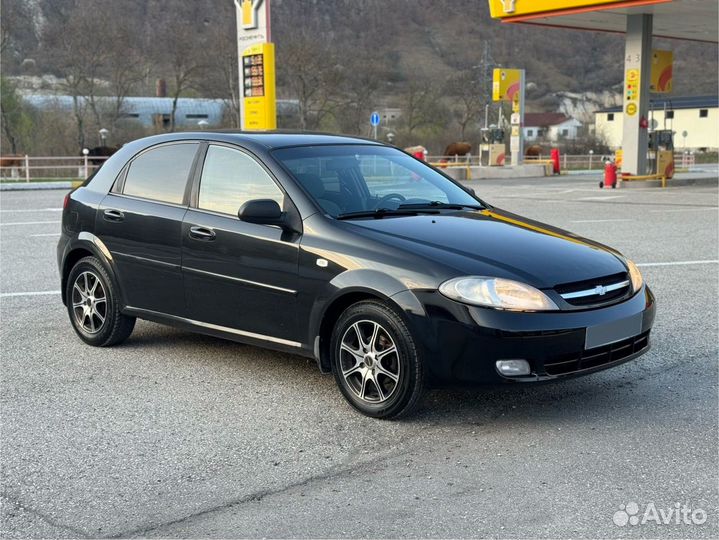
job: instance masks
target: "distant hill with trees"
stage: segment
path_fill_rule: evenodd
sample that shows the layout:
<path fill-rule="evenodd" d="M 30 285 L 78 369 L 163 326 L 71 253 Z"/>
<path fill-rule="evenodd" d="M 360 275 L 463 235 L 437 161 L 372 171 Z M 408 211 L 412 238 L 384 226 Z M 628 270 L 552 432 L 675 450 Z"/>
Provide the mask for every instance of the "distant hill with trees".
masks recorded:
<path fill-rule="evenodd" d="M 272 34 L 277 47 L 278 97 L 298 100 L 298 114 L 285 127 L 367 134 L 369 112 L 380 107 L 400 107 L 402 115 L 393 128 L 399 145 L 463 139 L 476 140 L 490 98 L 492 66 L 503 66 L 527 69 L 529 111 L 556 111 L 570 94 L 576 102 L 619 90 L 622 80 L 623 37 L 611 34 L 501 24 L 490 19 L 486 0 L 272 0 Z M 61 133 L 70 134 L 66 150 L 74 152 L 99 125 L 111 128 L 118 143 L 137 132 L 123 127 L 122 102 L 127 95 L 154 95 L 157 78 L 166 80 L 169 97 L 209 97 L 227 100 L 226 126 L 238 125 L 238 112 L 234 5 L 232 0 L 0 0 L 3 91 L 6 96 L 31 92 L 58 93 L 81 97 Z M 675 54 L 674 95 L 717 94 L 717 45 L 659 40 L 655 46 L 671 48 Z M 21 151 L 40 151 L 41 139 L 32 131 L 33 111 L 23 110 L 18 99 L 3 99 L 3 142 L 5 146 L 17 120 L 14 146 Z M 97 96 L 114 96 L 114 107 L 96 107 Z M 498 109 L 492 104 L 488 123 L 496 122 Z"/>

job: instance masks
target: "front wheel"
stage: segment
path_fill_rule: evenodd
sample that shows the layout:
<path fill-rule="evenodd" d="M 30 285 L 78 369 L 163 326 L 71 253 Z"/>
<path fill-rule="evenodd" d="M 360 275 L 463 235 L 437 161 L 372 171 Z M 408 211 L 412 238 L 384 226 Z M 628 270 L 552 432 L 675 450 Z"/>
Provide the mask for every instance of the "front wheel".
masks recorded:
<path fill-rule="evenodd" d="M 88 256 L 77 262 L 68 275 L 66 295 L 68 313 L 74 330 L 83 341 L 94 346 L 111 346 L 124 341 L 131 333 L 135 324 L 135 318 L 124 315 L 120 312 L 119 292 L 102 264 L 96 257 Z"/>
<path fill-rule="evenodd" d="M 343 395 L 352 406 L 367 416 L 378 418 L 390 418 L 408 414 L 416 405 L 423 393 L 424 370 L 422 360 L 410 331 L 402 318 L 384 303 L 377 301 L 363 301 L 351 306 L 344 311 L 334 328 L 331 341 L 332 369 L 337 383 Z"/>

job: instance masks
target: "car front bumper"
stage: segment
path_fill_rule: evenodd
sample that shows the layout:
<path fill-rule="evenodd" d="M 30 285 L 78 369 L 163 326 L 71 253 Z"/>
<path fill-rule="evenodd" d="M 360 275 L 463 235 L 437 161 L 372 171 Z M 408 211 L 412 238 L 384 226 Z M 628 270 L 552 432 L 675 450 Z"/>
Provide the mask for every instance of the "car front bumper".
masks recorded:
<path fill-rule="evenodd" d="M 421 327 L 420 332 L 430 381 L 436 385 L 456 382 L 479 384 L 541 382 L 578 376 L 609 368 L 636 358 L 649 350 L 649 335 L 655 316 L 655 299 L 650 289 L 645 285 L 642 290 L 626 301 L 602 308 L 578 311 L 529 313 L 505 311 L 463 305 L 448 299 L 437 293 L 424 293 L 417 296 L 426 311 L 422 317 L 413 317 Z M 587 330 L 610 326 L 621 330 L 625 323 L 633 328 L 608 343 L 596 342 L 587 347 Z M 522 359 L 530 362 L 531 375 L 510 377 L 501 375 L 496 368 L 497 360 Z"/>

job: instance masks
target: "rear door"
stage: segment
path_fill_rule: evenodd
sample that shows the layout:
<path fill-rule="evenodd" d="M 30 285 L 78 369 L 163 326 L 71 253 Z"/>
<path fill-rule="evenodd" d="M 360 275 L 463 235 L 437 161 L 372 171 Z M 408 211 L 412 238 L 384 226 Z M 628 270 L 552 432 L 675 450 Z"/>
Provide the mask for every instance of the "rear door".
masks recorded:
<path fill-rule="evenodd" d="M 183 252 L 182 261 L 189 318 L 236 331 L 250 337 L 296 346 L 299 342 L 296 309 L 298 269 L 299 234 L 286 232 L 279 227 L 242 222 L 238 217 L 238 210 L 244 202 L 254 199 L 275 199 L 283 209 L 292 203 L 265 167 L 251 155 L 235 147 L 210 143 L 205 157 L 196 193 L 184 220 L 182 234 Z"/>
<path fill-rule="evenodd" d="M 180 316 L 184 315 L 185 307 L 181 265 L 181 236 L 182 220 L 187 210 L 189 195 L 188 185 L 200 144 L 196 142 L 175 142 L 151 147 L 134 157 L 122 173 L 113 189 L 101 203 L 96 224 L 96 233 L 109 249 L 114 260 L 126 304 L 131 307 Z"/>

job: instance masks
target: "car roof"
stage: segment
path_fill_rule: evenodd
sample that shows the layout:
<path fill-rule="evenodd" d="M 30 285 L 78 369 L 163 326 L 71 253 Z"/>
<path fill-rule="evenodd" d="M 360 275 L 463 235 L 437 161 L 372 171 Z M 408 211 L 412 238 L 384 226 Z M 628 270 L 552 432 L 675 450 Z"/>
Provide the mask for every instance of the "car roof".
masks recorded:
<path fill-rule="evenodd" d="M 151 137 L 153 143 L 158 143 L 166 141 L 174 141 L 186 139 L 216 140 L 239 143 L 248 143 L 268 149 L 273 149 L 285 147 L 339 144 L 364 144 L 383 145 L 380 142 L 359 137 L 312 132 L 273 131 L 249 132 L 234 130 L 205 130 L 203 131 L 179 132 Z"/>

